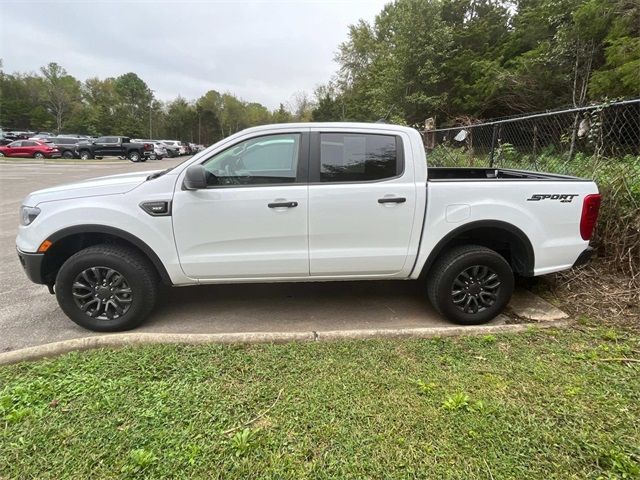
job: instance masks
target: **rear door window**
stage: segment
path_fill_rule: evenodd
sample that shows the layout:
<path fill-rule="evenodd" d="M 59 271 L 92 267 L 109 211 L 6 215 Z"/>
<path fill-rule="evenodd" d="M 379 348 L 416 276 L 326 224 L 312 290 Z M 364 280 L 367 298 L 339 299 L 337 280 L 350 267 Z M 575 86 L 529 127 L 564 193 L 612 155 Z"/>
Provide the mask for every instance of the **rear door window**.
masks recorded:
<path fill-rule="evenodd" d="M 403 170 L 401 157 L 398 153 L 402 143 L 395 135 L 327 133 L 321 133 L 320 138 L 320 182 L 349 182 L 372 181 L 395 177 L 401 174 Z"/>

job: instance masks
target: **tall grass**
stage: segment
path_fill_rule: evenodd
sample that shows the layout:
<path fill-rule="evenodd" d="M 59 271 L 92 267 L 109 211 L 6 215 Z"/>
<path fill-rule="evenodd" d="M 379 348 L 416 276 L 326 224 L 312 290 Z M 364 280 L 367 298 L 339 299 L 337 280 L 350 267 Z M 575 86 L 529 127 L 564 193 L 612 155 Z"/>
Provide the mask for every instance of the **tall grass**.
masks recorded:
<path fill-rule="evenodd" d="M 640 156 L 627 155 L 623 157 L 613 158 L 586 155 L 579 153 L 569 160 L 567 154 L 559 154 L 550 149 L 546 150 L 535 156 L 528 154 L 523 155 L 509 144 L 502 144 L 494 153 L 494 166 L 498 168 L 513 168 L 571 175 L 592 179 L 596 182 L 602 196 L 602 203 L 598 223 L 592 243 L 597 247 L 599 254 L 611 268 L 631 276 L 630 288 L 640 288 Z M 428 153 L 428 161 L 431 166 L 462 167 L 485 167 L 489 165 L 489 154 L 474 155 L 463 149 L 442 145 Z"/>

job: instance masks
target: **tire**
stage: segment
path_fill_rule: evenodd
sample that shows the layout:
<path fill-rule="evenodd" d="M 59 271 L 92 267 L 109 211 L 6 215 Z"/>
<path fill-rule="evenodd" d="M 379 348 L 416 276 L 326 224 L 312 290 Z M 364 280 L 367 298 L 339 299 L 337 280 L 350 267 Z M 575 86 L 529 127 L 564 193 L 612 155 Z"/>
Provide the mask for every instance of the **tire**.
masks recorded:
<path fill-rule="evenodd" d="M 74 155 L 72 151 L 67 150 L 62 153 L 62 157 L 66 159 L 73 159 L 74 157 Z"/>
<path fill-rule="evenodd" d="M 494 318 L 503 311 L 511 297 L 514 287 L 514 278 L 512 269 L 504 257 L 492 250 L 478 245 L 465 245 L 452 248 L 439 257 L 429 272 L 427 290 L 429 300 L 438 312 L 454 323 L 465 325 L 474 325 L 486 323 Z"/>
<path fill-rule="evenodd" d="M 159 282 L 157 272 L 147 259 L 130 247 L 110 244 L 100 244 L 83 249 L 67 259 L 58 272 L 55 283 L 55 293 L 60 307 L 71 320 L 86 329 L 103 332 L 128 330 L 139 326 L 151 312 L 157 301 Z"/>
<path fill-rule="evenodd" d="M 128 154 L 128 159 L 133 162 L 137 162 L 140 161 L 141 158 L 139 152 L 135 151 L 133 151 Z"/>
<path fill-rule="evenodd" d="M 87 150 L 81 150 L 79 153 L 79 155 L 80 159 L 84 160 L 88 160 L 91 159 L 91 155 L 89 151 Z"/>
<path fill-rule="evenodd" d="M 34 158 L 37 159 L 44 159 L 45 157 L 45 155 L 44 154 L 40 152 L 36 152 L 34 155 Z"/>
<path fill-rule="evenodd" d="M 0 157 L 4 157 L 5 156 L 1 151 L 0 153 Z"/>

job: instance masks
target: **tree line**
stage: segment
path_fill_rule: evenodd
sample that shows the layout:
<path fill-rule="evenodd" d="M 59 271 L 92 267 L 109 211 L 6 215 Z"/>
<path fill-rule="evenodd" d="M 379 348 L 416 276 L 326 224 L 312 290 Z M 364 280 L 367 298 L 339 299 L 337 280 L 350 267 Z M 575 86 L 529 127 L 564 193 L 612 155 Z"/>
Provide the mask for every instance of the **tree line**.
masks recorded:
<path fill-rule="evenodd" d="M 180 97 L 162 103 L 142 79 L 132 71 L 116 78 L 77 80 L 55 62 L 41 68 L 38 73 L 5 73 L 0 69 L 0 123 L 2 127 L 96 135 L 128 135 L 134 137 L 172 138 L 208 144 L 251 125 L 296 121 L 375 121 L 382 118 L 398 123 L 415 124 L 434 116 L 440 125 L 556 108 L 567 105 L 582 106 L 592 101 L 633 97 L 640 95 L 640 5 L 637 0 L 397 0 L 386 5 L 372 23 L 361 21 L 349 28 L 348 39 L 337 48 L 336 59 L 339 68 L 333 78 L 316 89 L 312 98 L 301 92 L 273 112 L 258 102 L 248 102 L 231 94 L 210 90 L 194 101 Z"/>
<path fill-rule="evenodd" d="M 192 102 L 180 97 L 165 103 L 156 98 L 150 88 L 137 74 L 130 72 L 115 78 L 78 80 L 56 63 L 50 63 L 37 73 L 18 73 L 10 74 L 0 71 L 0 124 L 4 128 L 95 135 L 120 135 L 143 138 L 178 139 L 207 145 L 247 127 L 263 124 L 310 120 L 312 104 L 304 93 L 294 95 L 286 108 L 283 103 L 274 112 L 258 102 L 247 102 L 230 93 L 222 93 L 211 90 Z"/>
<path fill-rule="evenodd" d="M 593 101 L 640 96 L 640 3 L 636 0 L 398 0 L 385 6 L 372 23 L 362 21 L 350 27 L 347 41 L 339 46 L 336 57 L 339 68 L 334 78 L 315 92 L 317 104 L 313 112 L 313 120 L 374 120 L 382 118 L 409 124 L 422 123 L 426 118 L 435 117 L 438 125 L 469 122 L 479 118 L 493 118 L 572 105 L 583 106 Z"/>

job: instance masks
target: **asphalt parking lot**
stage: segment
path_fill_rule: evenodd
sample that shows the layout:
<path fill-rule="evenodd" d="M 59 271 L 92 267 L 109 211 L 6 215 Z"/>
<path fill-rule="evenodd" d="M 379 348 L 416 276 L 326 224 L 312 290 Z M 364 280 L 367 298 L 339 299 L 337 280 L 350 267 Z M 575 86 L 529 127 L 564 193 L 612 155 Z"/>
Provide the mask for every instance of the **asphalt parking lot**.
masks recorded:
<path fill-rule="evenodd" d="M 168 289 L 157 309 L 138 331 L 172 333 L 219 333 L 320 331 L 369 328 L 374 329 L 454 326 L 437 316 L 431 307 L 418 282 L 346 282 L 324 283 L 219 285 Z M 139 164 L 123 161 L 64 165 L 52 163 L 0 163 L 0 197 L 2 201 L 0 212 L 0 352 L 52 342 L 98 334 L 83 329 L 67 319 L 46 287 L 31 283 L 23 272 L 15 251 L 19 207 L 23 198 L 31 191 L 83 179 L 138 170 L 160 169 L 175 165 L 184 159 L 166 159 Z"/>

